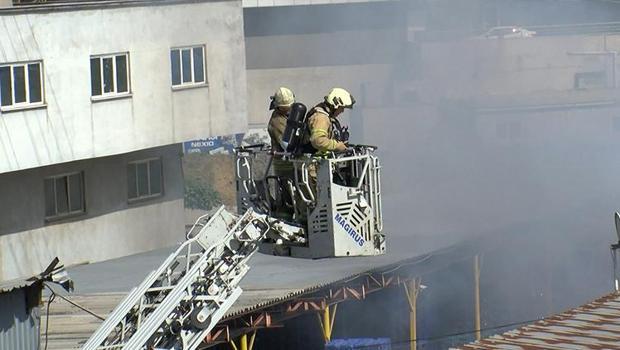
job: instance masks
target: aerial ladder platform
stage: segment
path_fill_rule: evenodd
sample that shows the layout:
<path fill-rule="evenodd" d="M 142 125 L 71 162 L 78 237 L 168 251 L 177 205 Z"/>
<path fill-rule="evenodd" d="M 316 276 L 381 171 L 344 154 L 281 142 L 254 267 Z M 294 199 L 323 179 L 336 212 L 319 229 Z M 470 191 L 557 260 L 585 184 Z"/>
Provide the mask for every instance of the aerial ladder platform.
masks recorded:
<path fill-rule="evenodd" d="M 155 270 L 127 295 L 83 346 L 82 350 L 193 350 L 199 348 L 207 335 L 225 315 L 242 293 L 239 284 L 250 268 L 248 261 L 260 248 L 274 254 L 311 258 L 342 256 L 376 255 L 385 253 L 385 235 L 381 233 L 382 225 L 379 167 L 378 158 L 372 154 L 375 148 L 368 146 L 357 146 L 352 153 L 318 158 L 288 154 L 275 154 L 262 146 L 237 148 L 236 170 L 239 213 L 232 213 L 221 207 L 213 213 L 200 217 L 187 234 L 186 240 Z M 292 163 L 295 170 L 295 177 L 284 179 L 268 175 L 274 156 Z M 269 157 L 267 169 L 257 169 L 256 162 L 261 155 Z M 283 209 L 288 210 L 290 215 L 280 215 Z"/>
<path fill-rule="evenodd" d="M 213 214 L 199 218 L 187 235 L 187 240 L 182 244 L 154 271 L 119 304 L 81 349 L 88 350 L 121 349 L 125 350 L 148 349 L 177 349 L 192 350 L 198 347 L 206 335 L 217 323 L 242 293 L 239 283 L 249 269 L 248 260 L 258 249 L 259 242 L 270 235 L 277 239 L 303 242 L 303 238 L 295 235 L 298 229 L 273 220 L 250 209 L 244 215 L 234 215 L 222 207 Z"/>

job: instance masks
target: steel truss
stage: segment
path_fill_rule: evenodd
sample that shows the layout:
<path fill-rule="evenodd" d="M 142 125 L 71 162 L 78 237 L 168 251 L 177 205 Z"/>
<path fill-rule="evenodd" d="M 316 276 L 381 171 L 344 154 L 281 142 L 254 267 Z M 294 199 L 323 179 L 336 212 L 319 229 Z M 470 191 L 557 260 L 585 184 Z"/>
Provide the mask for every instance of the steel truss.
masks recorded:
<path fill-rule="evenodd" d="M 413 278 L 393 273 L 368 273 L 315 291 L 311 291 L 304 295 L 286 300 L 258 311 L 250 312 L 224 319 L 207 334 L 200 349 L 205 349 L 223 343 L 229 343 L 234 339 L 254 332 L 259 329 L 284 328 L 284 321 L 306 314 L 313 313 L 320 315 L 331 307 L 346 301 L 362 301 L 370 294 L 387 288 L 398 287 L 403 285 Z M 322 328 L 329 333 L 333 324 L 333 318 L 328 328 Z"/>

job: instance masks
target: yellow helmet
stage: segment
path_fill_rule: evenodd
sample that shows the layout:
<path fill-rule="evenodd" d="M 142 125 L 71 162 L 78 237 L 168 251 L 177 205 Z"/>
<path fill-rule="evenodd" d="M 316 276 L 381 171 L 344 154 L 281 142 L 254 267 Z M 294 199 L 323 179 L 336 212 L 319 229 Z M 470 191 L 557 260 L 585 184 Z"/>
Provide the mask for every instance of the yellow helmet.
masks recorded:
<path fill-rule="evenodd" d="M 333 88 L 325 98 L 325 102 L 331 106 L 336 109 L 340 107 L 348 108 L 352 108 L 356 101 L 352 95 L 346 90 L 341 88 Z"/>
<path fill-rule="evenodd" d="M 290 107 L 295 101 L 295 96 L 292 90 L 285 87 L 281 87 L 276 90 L 273 96 L 271 96 L 272 102 L 273 107 Z"/>

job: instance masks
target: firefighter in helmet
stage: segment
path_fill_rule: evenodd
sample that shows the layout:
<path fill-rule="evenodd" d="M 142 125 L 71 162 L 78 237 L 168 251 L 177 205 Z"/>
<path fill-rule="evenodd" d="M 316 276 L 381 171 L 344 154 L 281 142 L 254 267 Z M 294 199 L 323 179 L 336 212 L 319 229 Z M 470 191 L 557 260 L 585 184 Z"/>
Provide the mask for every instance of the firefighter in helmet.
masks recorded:
<path fill-rule="evenodd" d="M 347 150 L 347 146 L 349 134 L 348 129 L 341 127 L 340 123 L 337 118 L 347 108 L 351 109 L 355 103 L 355 99 L 347 90 L 340 88 L 333 88 L 328 95 L 324 97 L 324 101 L 317 105 L 308 112 L 308 123 L 309 139 L 311 146 L 315 149 L 318 154 L 329 152 L 342 152 Z"/>
<path fill-rule="evenodd" d="M 277 153 L 286 151 L 286 147 L 283 142 L 283 136 L 286 128 L 288 115 L 295 100 L 295 95 L 291 89 L 284 87 L 279 87 L 271 98 L 270 110 L 274 110 L 273 111 L 268 124 L 268 131 L 271 141 L 271 151 Z M 275 209 L 274 216 L 284 219 L 290 219 L 293 215 L 292 209 L 285 207 L 284 202 L 288 202 L 292 201 L 292 194 L 288 189 L 291 182 L 294 177 L 294 166 L 289 162 L 285 161 L 278 155 L 274 155 L 272 163 L 274 175 L 277 177 L 280 189 L 277 193 L 276 203 L 279 203 Z"/>
<path fill-rule="evenodd" d="M 347 108 L 352 109 L 356 99 L 346 90 L 341 88 L 333 88 L 324 99 L 324 101 L 318 104 L 309 111 L 307 120 L 308 126 L 307 130 L 309 135 L 305 136 L 309 142 L 310 150 L 317 156 L 321 156 L 329 152 L 343 152 L 349 150 L 348 142 L 349 136 L 348 128 L 342 127 L 337 118 Z M 311 164 L 308 168 L 308 172 L 311 188 L 316 195 L 317 183 L 317 168 L 315 164 Z"/>
<path fill-rule="evenodd" d="M 274 110 L 268 124 L 268 131 L 271 141 L 272 150 L 276 152 L 284 152 L 285 148 L 283 145 L 283 135 L 286 127 L 288 114 L 292 105 L 295 101 L 295 96 L 292 90 L 285 87 L 279 87 L 271 98 L 270 110 Z"/>

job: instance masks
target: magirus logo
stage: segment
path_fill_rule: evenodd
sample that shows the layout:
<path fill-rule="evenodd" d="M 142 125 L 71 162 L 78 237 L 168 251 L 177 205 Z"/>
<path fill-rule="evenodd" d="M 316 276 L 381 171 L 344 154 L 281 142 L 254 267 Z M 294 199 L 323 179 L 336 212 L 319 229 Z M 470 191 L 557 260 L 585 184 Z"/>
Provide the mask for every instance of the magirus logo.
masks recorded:
<path fill-rule="evenodd" d="M 349 224 L 339 213 L 336 213 L 334 219 L 361 248 L 364 245 L 365 241 L 363 237 L 350 225 Z"/>

